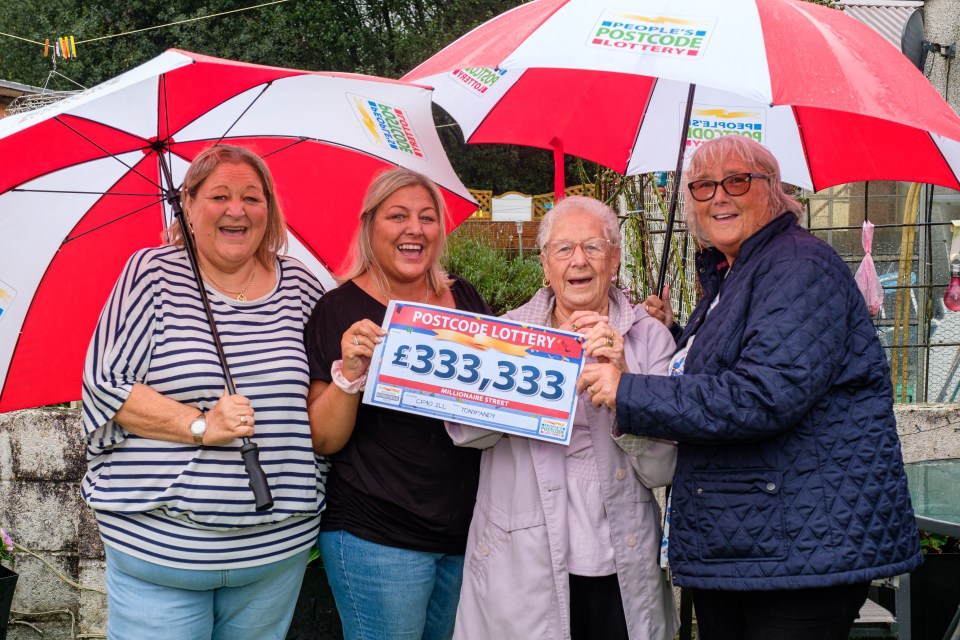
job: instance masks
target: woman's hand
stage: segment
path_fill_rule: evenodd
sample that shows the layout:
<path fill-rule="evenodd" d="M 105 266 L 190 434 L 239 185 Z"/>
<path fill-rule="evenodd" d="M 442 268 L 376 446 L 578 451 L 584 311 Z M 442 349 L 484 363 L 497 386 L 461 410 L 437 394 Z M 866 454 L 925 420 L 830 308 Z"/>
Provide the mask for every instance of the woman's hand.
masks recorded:
<path fill-rule="evenodd" d="M 348 380 L 353 381 L 365 374 L 369 367 L 375 346 L 379 343 L 386 332 L 379 325 L 368 319 L 363 319 L 352 324 L 343 335 L 341 341 L 341 350 L 343 365 L 342 373 Z"/>
<path fill-rule="evenodd" d="M 624 354 L 624 338 L 611 328 L 606 321 L 599 321 L 586 332 L 584 342 L 585 356 L 597 358 L 598 362 L 609 362 L 622 372 L 627 370 Z"/>
<path fill-rule="evenodd" d="M 203 439 L 203 444 L 207 446 L 220 446 L 225 445 L 238 438 L 254 436 L 254 411 L 248 398 L 239 394 L 232 395 L 225 393 L 205 415 L 207 426 Z"/>
<path fill-rule="evenodd" d="M 599 322 L 607 323 L 609 317 L 593 311 L 581 310 L 573 312 L 566 321 L 558 326 L 557 328 L 562 330 L 585 334 Z"/>
<path fill-rule="evenodd" d="M 648 314 L 653 318 L 663 323 L 665 327 L 669 329 L 673 323 L 673 313 L 670 301 L 670 289 L 669 285 L 665 285 L 662 290 L 661 296 L 651 295 L 644 300 L 643 305 Z"/>
<path fill-rule="evenodd" d="M 577 393 L 587 392 L 592 403 L 597 407 L 605 405 L 612 410 L 616 410 L 616 397 L 619 384 L 622 373 L 617 367 L 610 363 L 602 363 L 598 362 L 585 366 L 577 382 Z"/>

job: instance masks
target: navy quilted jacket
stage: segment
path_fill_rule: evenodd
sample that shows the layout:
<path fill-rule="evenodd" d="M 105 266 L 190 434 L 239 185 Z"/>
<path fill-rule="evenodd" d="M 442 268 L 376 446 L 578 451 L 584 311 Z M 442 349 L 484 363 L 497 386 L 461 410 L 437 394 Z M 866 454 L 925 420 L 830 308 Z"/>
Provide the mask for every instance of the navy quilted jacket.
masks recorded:
<path fill-rule="evenodd" d="M 704 250 L 698 259 L 698 274 L 704 294 L 677 344 L 681 347 L 696 333 L 685 363 L 685 375 L 672 378 L 624 374 L 617 395 L 618 429 L 623 432 L 679 441 L 668 556 L 678 585 L 706 589 L 745 590 L 793 589 L 855 583 L 912 571 L 922 560 L 895 423 L 889 367 L 861 295 L 849 269 L 831 247 L 800 227 L 790 213 L 780 216 L 745 241 L 733 266 L 726 271 L 720 251 Z M 706 318 L 707 308 L 719 292 L 720 301 Z"/>

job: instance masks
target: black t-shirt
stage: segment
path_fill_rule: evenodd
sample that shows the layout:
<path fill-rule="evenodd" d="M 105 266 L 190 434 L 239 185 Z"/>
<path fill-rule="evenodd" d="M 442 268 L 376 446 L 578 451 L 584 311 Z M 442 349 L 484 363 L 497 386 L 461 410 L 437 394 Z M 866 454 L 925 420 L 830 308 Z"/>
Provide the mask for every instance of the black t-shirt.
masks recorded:
<path fill-rule="evenodd" d="M 361 403 L 358 408 L 356 426 L 346 446 L 331 457 L 332 468 L 326 487 L 327 506 L 321 517 L 321 531 L 345 530 L 353 535 L 375 543 L 420 551 L 460 555 L 465 551 L 467 533 L 477 493 L 480 450 L 455 447 L 447 434 L 442 421 Z M 305 339 L 311 379 L 329 382 L 331 364 L 341 358 L 340 342 L 343 334 L 354 322 L 366 318 L 382 325 L 387 308 L 349 280 L 320 299 L 305 329 Z M 490 315 L 490 309 L 471 284 L 457 277 L 451 286 L 457 309 Z"/>

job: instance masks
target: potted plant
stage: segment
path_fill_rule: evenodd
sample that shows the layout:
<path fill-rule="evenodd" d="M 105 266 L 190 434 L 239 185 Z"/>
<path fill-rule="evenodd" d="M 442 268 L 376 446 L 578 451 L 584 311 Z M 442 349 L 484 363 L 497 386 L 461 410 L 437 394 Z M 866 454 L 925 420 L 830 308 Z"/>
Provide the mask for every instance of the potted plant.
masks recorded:
<path fill-rule="evenodd" d="M 921 543 L 924 553 L 924 563 L 911 576 L 910 590 L 911 600 L 912 639 L 916 640 L 939 639 L 943 637 L 960 604 L 960 582 L 956 579 L 960 572 L 960 538 L 929 532 L 921 531 Z"/>
<path fill-rule="evenodd" d="M 0 640 L 4 640 L 6 636 L 8 618 L 18 575 L 3 565 L 3 561 L 12 561 L 15 548 L 12 538 L 0 527 Z"/>

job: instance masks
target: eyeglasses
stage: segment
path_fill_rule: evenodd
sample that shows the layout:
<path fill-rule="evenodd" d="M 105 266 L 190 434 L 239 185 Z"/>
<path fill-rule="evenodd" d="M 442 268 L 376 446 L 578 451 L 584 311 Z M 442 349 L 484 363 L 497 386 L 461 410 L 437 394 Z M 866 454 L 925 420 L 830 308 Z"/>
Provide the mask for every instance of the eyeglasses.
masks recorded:
<path fill-rule="evenodd" d="M 556 259 L 563 261 L 568 260 L 572 258 L 578 246 L 581 248 L 585 256 L 589 259 L 597 259 L 606 257 L 613 243 L 603 238 L 591 238 L 580 242 L 575 242 L 567 240 L 557 240 L 546 243 L 543 248 L 543 252 Z"/>
<path fill-rule="evenodd" d="M 746 194 L 750 190 L 752 179 L 769 179 L 770 175 L 755 173 L 738 173 L 729 176 L 720 181 L 706 180 L 696 180 L 687 184 L 692 197 L 699 202 L 705 202 L 711 200 L 715 195 L 718 184 L 722 186 L 724 191 L 731 196 L 738 196 Z"/>

